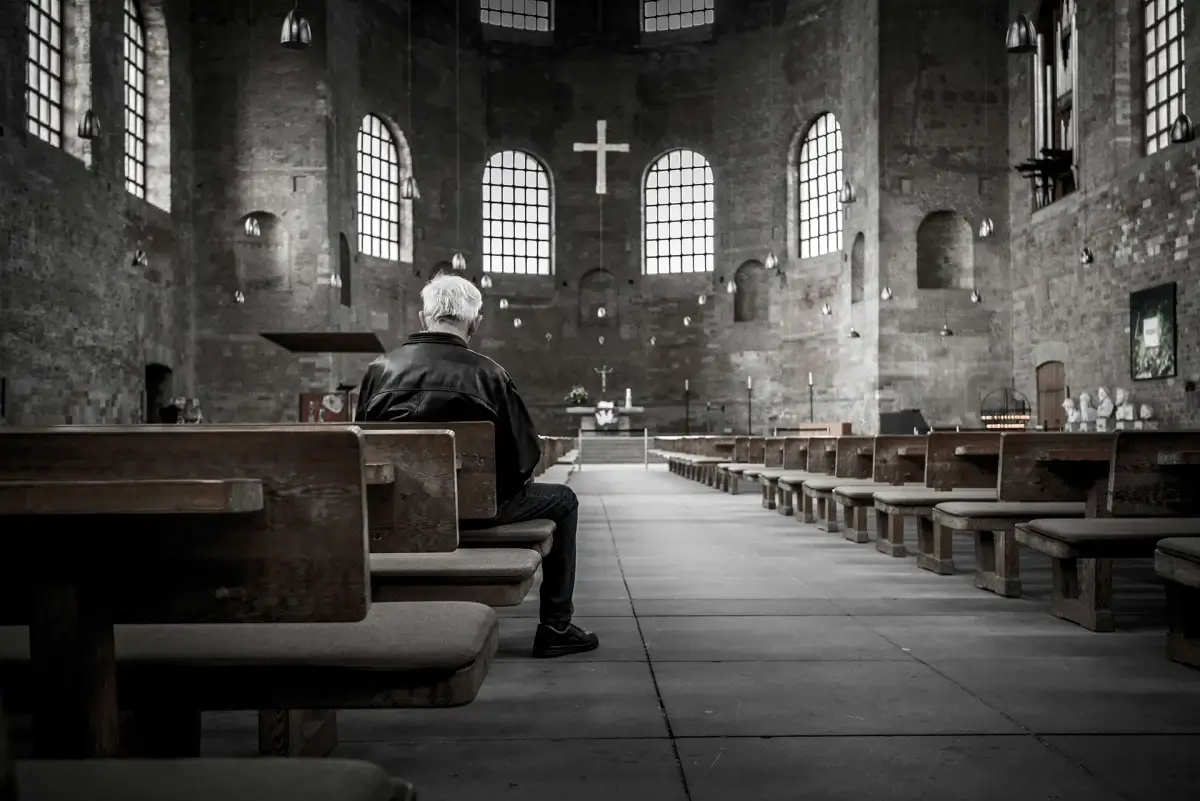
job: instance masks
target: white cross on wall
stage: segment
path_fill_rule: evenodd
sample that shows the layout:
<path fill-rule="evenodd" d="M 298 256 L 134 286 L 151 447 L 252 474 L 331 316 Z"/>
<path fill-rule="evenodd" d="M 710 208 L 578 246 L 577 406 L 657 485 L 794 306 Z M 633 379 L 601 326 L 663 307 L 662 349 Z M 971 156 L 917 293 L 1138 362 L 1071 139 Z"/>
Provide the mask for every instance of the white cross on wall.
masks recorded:
<path fill-rule="evenodd" d="M 593 143 L 574 143 L 574 152 L 595 152 L 597 173 L 596 184 L 596 194 L 603 195 L 607 193 L 606 167 L 607 153 L 627 153 L 631 150 L 629 144 L 609 144 L 606 137 L 607 133 L 607 120 L 597 120 L 597 141 Z"/>

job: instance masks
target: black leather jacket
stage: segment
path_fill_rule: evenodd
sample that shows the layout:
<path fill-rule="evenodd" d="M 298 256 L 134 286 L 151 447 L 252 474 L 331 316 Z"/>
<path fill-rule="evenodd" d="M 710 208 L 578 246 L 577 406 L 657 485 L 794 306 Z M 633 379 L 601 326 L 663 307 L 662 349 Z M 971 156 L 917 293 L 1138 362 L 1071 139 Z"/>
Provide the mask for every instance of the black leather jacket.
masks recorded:
<path fill-rule="evenodd" d="M 365 421 L 438 423 L 477 421 L 490 421 L 495 425 L 498 503 L 502 506 L 518 494 L 531 479 L 540 458 L 540 441 L 527 409 L 507 371 L 489 358 L 468 348 L 464 340 L 453 334 L 422 332 L 410 336 L 404 344 L 373 362 L 368 368 L 360 387 L 355 419 Z"/>

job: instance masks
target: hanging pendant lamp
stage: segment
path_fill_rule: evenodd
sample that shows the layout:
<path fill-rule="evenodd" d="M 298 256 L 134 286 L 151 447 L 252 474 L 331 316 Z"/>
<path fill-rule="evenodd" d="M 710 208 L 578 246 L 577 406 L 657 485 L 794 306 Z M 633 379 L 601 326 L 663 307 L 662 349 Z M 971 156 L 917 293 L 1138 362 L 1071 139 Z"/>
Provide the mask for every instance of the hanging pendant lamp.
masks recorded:
<path fill-rule="evenodd" d="M 80 119 L 77 132 L 79 138 L 86 140 L 91 140 L 97 138 L 100 134 L 101 128 L 99 119 L 93 110 L 89 108 Z"/>
<path fill-rule="evenodd" d="M 989 238 L 995 231 L 994 224 L 990 217 L 986 217 L 980 222 L 979 234 L 980 238 Z"/>
<path fill-rule="evenodd" d="M 955 336 L 954 332 L 949 328 L 948 324 L 944 324 L 939 334 L 943 338 Z"/>
<path fill-rule="evenodd" d="M 1006 37 L 1006 51 L 1011 54 L 1029 54 L 1037 52 L 1037 34 L 1035 26 L 1028 15 L 1022 14 L 1009 26 Z"/>
<path fill-rule="evenodd" d="M 303 50 L 309 48 L 312 43 L 312 33 L 309 21 L 299 13 L 297 0 L 296 5 L 286 16 L 281 29 L 280 43 L 284 48 L 294 50 Z"/>
<path fill-rule="evenodd" d="M 849 205 L 855 203 L 857 199 L 856 191 L 853 185 L 847 180 L 843 185 L 840 192 L 839 197 L 840 202 L 844 205 Z"/>
<path fill-rule="evenodd" d="M 417 183 L 414 177 L 409 175 L 402 180 L 400 188 L 400 195 L 401 199 L 411 201 L 420 199 L 421 197 Z"/>
<path fill-rule="evenodd" d="M 493 285 L 493 281 L 489 275 L 485 275 L 480 279 L 480 284 L 481 288 L 486 289 L 490 289 Z"/>
<path fill-rule="evenodd" d="M 467 265 L 465 256 L 460 252 L 456 252 L 453 256 L 451 261 L 452 269 L 457 272 L 461 272 L 466 270 Z"/>
<path fill-rule="evenodd" d="M 852 339 L 856 339 L 861 338 L 859 331 L 858 333 L 855 327 L 850 327 L 848 334 L 848 338 Z"/>
<path fill-rule="evenodd" d="M 255 216 L 251 215 L 246 218 L 244 224 L 244 230 L 246 235 L 252 237 L 261 237 L 261 226 L 258 220 Z"/>
<path fill-rule="evenodd" d="M 893 290 L 889 287 L 884 287 L 881 291 L 880 296 L 881 300 L 886 301 L 893 299 L 894 295 Z"/>
<path fill-rule="evenodd" d="M 729 280 L 726 285 L 726 292 L 729 294 L 735 294 L 737 291 L 737 286 L 734 280 Z"/>
<path fill-rule="evenodd" d="M 982 296 L 977 290 L 973 289 L 970 295 L 970 301 L 974 304 L 979 304 L 982 300 Z"/>
<path fill-rule="evenodd" d="M 1081 249 L 1079 258 L 1082 265 L 1089 265 L 1094 263 L 1095 259 L 1093 252 L 1086 246 Z"/>
<path fill-rule="evenodd" d="M 765 270 L 772 271 L 777 269 L 779 264 L 779 260 L 775 253 L 772 251 L 768 253 L 764 263 Z"/>
<path fill-rule="evenodd" d="M 1182 144 L 1189 143 L 1195 140 L 1195 130 L 1192 122 L 1186 113 L 1182 113 L 1175 120 L 1170 130 L 1170 140 L 1172 144 Z"/>

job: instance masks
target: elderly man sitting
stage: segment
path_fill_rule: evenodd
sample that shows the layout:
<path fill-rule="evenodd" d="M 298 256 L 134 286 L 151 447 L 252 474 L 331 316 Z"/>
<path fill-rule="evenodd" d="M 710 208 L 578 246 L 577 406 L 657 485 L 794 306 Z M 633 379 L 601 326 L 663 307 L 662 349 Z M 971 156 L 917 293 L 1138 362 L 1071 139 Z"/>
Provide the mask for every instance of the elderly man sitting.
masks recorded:
<path fill-rule="evenodd" d="M 495 519 L 482 525 L 495 525 L 547 518 L 555 523 L 552 548 L 542 563 L 540 617 L 533 648 L 533 657 L 546 658 L 591 651 L 598 647 L 598 637 L 572 624 L 578 502 L 574 492 L 564 485 L 531 482 L 540 457 L 539 439 L 526 407 L 508 373 L 493 360 L 468 348 L 468 342 L 481 325 L 482 294 L 471 282 L 453 275 L 438 275 L 421 292 L 423 307 L 420 317 L 424 330 L 409 337 L 403 345 L 371 363 L 361 384 L 356 419 L 365 421 L 448 422 L 489 420 L 495 427 L 499 511 Z"/>

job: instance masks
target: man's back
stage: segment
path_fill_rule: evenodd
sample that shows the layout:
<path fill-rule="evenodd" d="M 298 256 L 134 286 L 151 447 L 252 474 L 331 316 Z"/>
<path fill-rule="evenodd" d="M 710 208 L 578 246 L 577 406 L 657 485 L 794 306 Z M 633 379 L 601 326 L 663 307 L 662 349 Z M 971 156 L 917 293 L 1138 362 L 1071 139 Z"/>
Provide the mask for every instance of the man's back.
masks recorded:
<path fill-rule="evenodd" d="M 525 406 L 506 371 L 492 360 L 468 348 L 463 338 L 447 333 L 424 332 L 412 335 L 403 345 L 376 361 L 368 368 L 360 389 L 356 420 L 436 423 L 441 422 L 490 421 L 496 428 L 498 499 L 502 504 L 517 493 L 531 478 L 540 456 L 538 436 Z"/>

